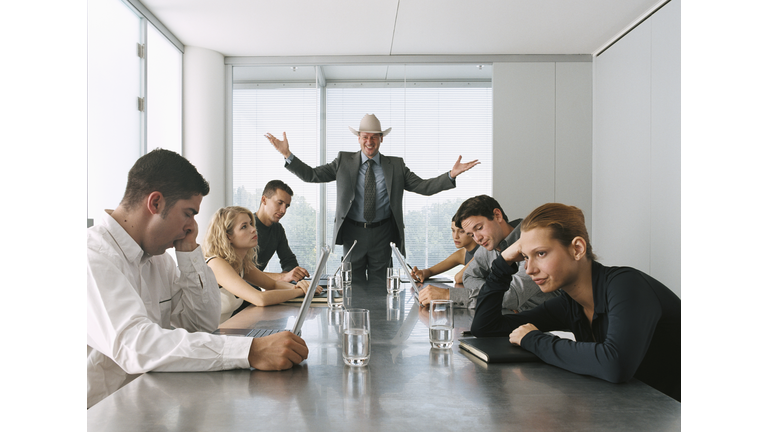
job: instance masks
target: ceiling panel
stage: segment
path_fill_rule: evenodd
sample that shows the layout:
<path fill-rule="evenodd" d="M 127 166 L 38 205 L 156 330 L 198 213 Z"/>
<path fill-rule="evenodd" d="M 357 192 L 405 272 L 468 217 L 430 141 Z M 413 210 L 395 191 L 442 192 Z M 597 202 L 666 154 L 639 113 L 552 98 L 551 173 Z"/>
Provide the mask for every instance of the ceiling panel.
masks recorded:
<path fill-rule="evenodd" d="M 416 0 L 335 0 L 331 2 L 312 0 L 141 0 L 144 4 L 185 45 L 205 48 L 219 52 L 226 56 L 307 56 L 472 55 L 539 54 L 592 54 L 637 20 L 664 2 L 659 0 Z"/>

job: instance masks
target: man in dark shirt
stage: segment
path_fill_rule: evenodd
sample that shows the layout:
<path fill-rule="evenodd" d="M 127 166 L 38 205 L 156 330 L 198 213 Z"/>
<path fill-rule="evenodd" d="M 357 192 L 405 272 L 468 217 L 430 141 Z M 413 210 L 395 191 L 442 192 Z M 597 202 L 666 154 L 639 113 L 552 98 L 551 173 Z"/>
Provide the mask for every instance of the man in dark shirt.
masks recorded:
<path fill-rule="evenodd" d="M 265 273 L 273 279 L 289 282 L 294 281 L 299 281 L 309 276 L 309 272 L 298 264 L 297 258 L 289 247 L 284 228 L 279 222 L 290 206 L 293 193 L 292 189 L 285 183 L 279 180 L 273 180 L 268 182 L 263 191 L 259 208 L 255 214 L 255 220 L 258 237 L 258 252 L 255 258 L 257 268 L 263 271 L 276 251 L 279 256 L 282 273 Z"/>

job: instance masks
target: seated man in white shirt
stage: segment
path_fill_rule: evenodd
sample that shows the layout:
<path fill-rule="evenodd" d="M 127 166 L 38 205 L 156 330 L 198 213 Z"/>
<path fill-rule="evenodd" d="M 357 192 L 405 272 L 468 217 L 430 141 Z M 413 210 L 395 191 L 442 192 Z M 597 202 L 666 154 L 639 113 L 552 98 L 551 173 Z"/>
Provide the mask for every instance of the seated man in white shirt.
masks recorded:
<path fill-rule="evenodd" d="M 198 213 L 202 198 L 209 193 L 208 183 L 186 159 L 171 151 L 157 149 L 141 157 L 130 170 L 125 195 L 115 211 L 106 211 L 87 233 L 87 340 L 88 408 L 100 401 L 142 373 L 149 371 L 205 371 L 252 367 L 261 370 L 286 370 L 308 358 L 308 348 L 302 339 L 288 331 L 257 339 L 213 335 L 209 333 L 217 328 L 220 314 L 220 294 L 214 274 L 206 264 L 197 240 L 198 228 L 194 216 Z M 175 248 L 178 266 L 165 250 Z"/>

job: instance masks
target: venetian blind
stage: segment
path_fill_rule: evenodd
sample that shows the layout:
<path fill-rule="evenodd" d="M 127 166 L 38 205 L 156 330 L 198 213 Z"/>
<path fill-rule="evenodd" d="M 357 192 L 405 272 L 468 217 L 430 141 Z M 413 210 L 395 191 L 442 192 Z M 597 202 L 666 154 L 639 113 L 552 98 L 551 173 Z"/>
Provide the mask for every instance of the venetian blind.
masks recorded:
<path fill-rule="evenodd" d="M 310 166 L 315 166 L 317 162 L 317 100 L 314 86 L 306 85 L 295 87 L 272 86 L 272 88 L 256 88 L 246 85 L 237 85 L 233 91 L 233 205 L 243 206 L 255 212 L 258 208 L 263 188 L 269 180 L 279 179 L 289 185 L 294 193 L 290 208 L 281 221 L 286 231 L 290 247 L 296 255 L 300 265 L 313 271 L 315 266 L 317 249 L 316 223 L 318 204 L 318 187 L 314 184 L 304 183 L 284 168 L 284 159 L 264 136 L 268 132 L 282 139 L 282 133 L 286 132 L 291 151 Z M 265 270 L 272 272 L 281 271 L 276 254 Z"/>

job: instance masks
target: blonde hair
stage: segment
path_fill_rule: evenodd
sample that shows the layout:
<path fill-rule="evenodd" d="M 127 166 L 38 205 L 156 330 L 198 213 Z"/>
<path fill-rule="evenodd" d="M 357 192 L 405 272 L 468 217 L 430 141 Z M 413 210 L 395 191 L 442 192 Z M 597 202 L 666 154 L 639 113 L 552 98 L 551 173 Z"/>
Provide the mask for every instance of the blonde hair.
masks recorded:
<path fill-rule="evenodd" d="M 245 214 L 249 216 L 251 223 L 255 225 L 255 221 L 253 213 L 246 208 L 237 206 L 231 206 L 219 209 L 214 215 L 209 225 L 203 244 L 203 252 L 206 257 L 218 257 L 224 259 L 237 272 L 247 273 L 255 267 L 253 259 L 256 254 L 256 248 L 250 249 L 242 260 L 238 258 L 230 241 L 228 235 L 233 235 L 234 223 L 237 216 L 241 214 Z"/>
<path fill-rule="evenodd" d="M 591 261 L 596 261 L 596 256 L 593 252 L 586 227 L 583 213 L 579 208 L 558 203 L 549 203 L 541 206 L 530 213 L 521 223 L 521 231 L 529 231 L 535 228 L 550 228 L 550 233 L 552 238 L 560 242 L 564 247 L 569 247 L 573 239 L 578 236 L 583 238 L 586 243 L 586 257 Z"/>

